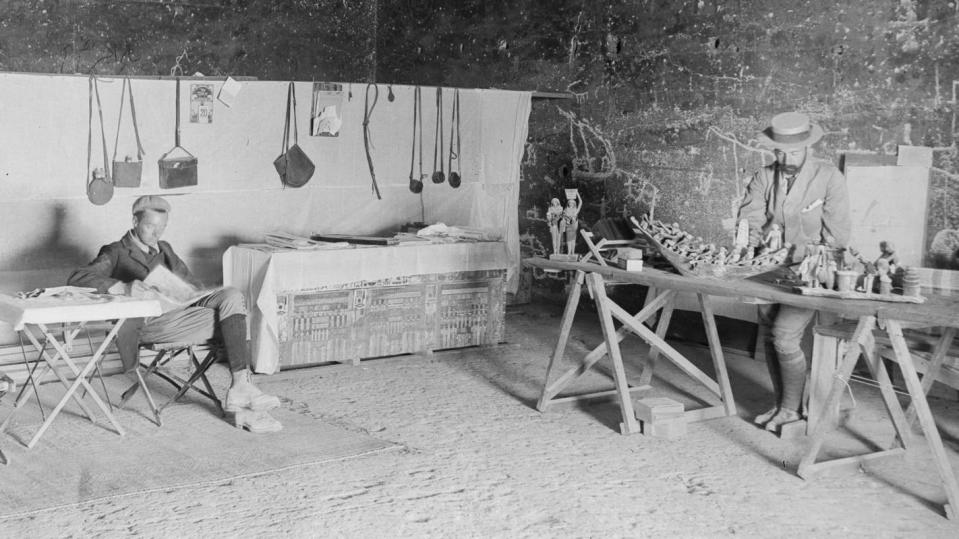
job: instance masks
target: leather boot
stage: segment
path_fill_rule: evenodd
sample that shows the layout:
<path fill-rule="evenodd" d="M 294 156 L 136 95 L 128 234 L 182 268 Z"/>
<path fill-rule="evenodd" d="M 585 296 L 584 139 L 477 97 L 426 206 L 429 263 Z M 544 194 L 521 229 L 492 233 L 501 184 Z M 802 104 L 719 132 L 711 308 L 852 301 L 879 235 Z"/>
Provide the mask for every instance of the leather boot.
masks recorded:
<path fill-rule="evenodd" d="M 240 371 L 233 372 L 233 383 L 228 391 L 224 408 L 225 412 L 238 412 L 243 410 L 256 411 L 266 411 L 280 406 L 280 401 L 278 397 L 264 393 L 252 383 L 251 374 L 248 368 Z"/>

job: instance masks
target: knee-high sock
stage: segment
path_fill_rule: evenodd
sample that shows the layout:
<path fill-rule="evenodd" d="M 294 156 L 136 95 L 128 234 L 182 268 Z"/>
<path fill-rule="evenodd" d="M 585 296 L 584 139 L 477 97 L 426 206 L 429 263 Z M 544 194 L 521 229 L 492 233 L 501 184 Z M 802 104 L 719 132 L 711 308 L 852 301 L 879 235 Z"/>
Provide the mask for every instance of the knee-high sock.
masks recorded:
<path fill-rule="evenodd" d="M 138 366 L 139 340 L 139 333 L 144 323 L 144 318 L 130 318 L 125 321 L 118 331 L 115 342 L 119 353 L 124 372 L 131 372 Z"/>
<path fill-rule="evenodd" d="M 779 365 L 782 377 L 782 395 L 781 408 L 787 410 L 798 412 L 800 408 L 805 384 L 806 370 L 806 365 L 805 356 L 801 351 L 783 354 L 779 354 L 780 359 Z"/>
<path fill-rule="evenodd" d="M 783 388 L 783 380 L 778 355 L 771 339 L 766 339 L 763 344 L 764 346 L 765 359 L 772 383 L 774 394 L 774 402 L 775 406 L 781 406 L 782 402 Z"/>
<path fill-rule="evenodd" d="M 246 340 L 246 315 L 237 314 L 228 317 L 220 321 L 221 334 L 225 345 L 231 372 L 234 372 L 246 369 L 250 366 L 250 355 Z"/>

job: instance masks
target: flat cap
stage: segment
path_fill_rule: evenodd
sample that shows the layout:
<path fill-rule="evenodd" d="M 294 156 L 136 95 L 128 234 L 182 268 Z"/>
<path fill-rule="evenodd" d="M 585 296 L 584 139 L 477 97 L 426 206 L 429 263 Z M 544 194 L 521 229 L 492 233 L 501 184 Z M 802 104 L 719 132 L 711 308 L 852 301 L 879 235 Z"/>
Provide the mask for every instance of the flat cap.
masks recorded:
<path fill-rule="evenodd" d="M 132 211 L 133 215 L 145 210 L 153 210 L 163 212 L 170 212 L 171 208 L 170 204 L 163 197 L 152 195 L 147 195 L 139 197 L 133 204 Z"/>

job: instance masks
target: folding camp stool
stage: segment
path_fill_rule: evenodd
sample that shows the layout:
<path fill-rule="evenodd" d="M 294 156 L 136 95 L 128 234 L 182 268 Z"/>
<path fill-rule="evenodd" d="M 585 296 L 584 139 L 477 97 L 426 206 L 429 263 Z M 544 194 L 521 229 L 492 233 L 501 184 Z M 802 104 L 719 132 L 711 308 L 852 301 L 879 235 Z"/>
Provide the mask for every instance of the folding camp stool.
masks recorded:
<path fill-rule="evenodd" d="M 153 351 L 157 353 L 153 362 L 147 365 L 140 363 L 135 369 L 137 381 L 123 393 L 120 404 L 120 408 L 142 387 L 158 426 L 162 425 L 160 414 L 164 408 L 180 399 L 187 391 L 191 389 L 212 400 L 221 416 L 225 413 L 221 401 L 216 395 L 206 375 L 207 371 L 216 360 L 220 345 L 212 341 L 200 343 L 151 343 L 141 344 L 142 349 Z M 155 375 L 167 381 L 177 389 L 177 393 L 165 403 L 158 407 L 145 382 L 150 375 Z M 175 357 L 187 353 L 193 366 L 193 374 L 185 380 L 164 368 Z M 206 355 L 202 361 L 198 359 L 197 349 L 204 346 L 208 347 Z M 195 386 L 197 381 L 202 381 L 205 390 Z"/>

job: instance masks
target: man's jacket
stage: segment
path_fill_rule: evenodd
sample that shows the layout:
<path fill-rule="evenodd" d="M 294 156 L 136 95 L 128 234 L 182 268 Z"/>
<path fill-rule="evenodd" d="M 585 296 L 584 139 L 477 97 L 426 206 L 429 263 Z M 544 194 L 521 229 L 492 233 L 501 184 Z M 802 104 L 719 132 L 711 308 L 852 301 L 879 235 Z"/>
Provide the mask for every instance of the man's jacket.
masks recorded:
<path fill-rule="evenodd" d="M 160 257 L 154 257 L 152 261 L 134 241 L 130 231 L 122 239 L 102 247 L 97 256 L 92 262 L 75 270 L 68 279 L 68 285 L 96 288 L 99 293 L 104 293 L 117 282 L 129 283 L 135 280 L 144 280 L 152 268 L 161 263 L 178 276 L 196 286 L 201 287 L 185 264 L 175 253 L 169 243 L 161 240 L 158 244 Z"/>
<path fill-rule="evenodd" d="M 158 241 L 159 253 L 151 259 L 135 242 L 132 237 L 132 232 L 128 232 L 122 239 L 102 247 L 97 256 L 92 262 L 75 270 L 68 279 L 68 285 L 96 288 L 98 293 L 106 293 L 109 288 L 119 281 L 127 283 L 137 280 L 144 280 L 152 268 L 162 263 L 175 274 L 197 287 L 203 287 L 192 275 L 185 263 L 176 255 L 169 244 L 163 241 Z M 116 342 L 121 361 L 126 372 L 132 370 L 138 364 L 139 331 L 145 321 L 141 318 L 127 319 L 118 332 Z"/>
<path fill-rule="evenodd" d="M 773 165 L 759 169 L 750 182 L 739 210 L 739 218 L 749 220 L 751 243 L 766 233 L 773 223 L 779 224 L 783 231 L 784 241 L 795 246 L 793 260 L 798 261 L 803 257 L 806 243 L 825 243 L 838 247 L 847 247 L 850 238 L 851 224 L 848 192 L 844 176 L 831 164 L 810 159 L 806 162 L 795 179 L 792 188 L 786 193 L 786 181 Z"/>

